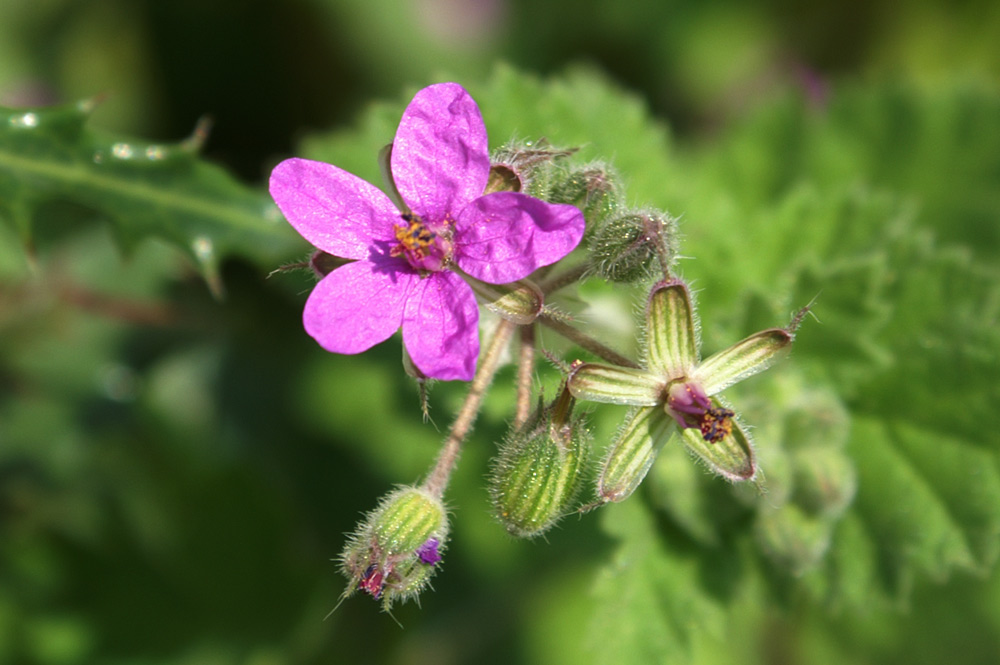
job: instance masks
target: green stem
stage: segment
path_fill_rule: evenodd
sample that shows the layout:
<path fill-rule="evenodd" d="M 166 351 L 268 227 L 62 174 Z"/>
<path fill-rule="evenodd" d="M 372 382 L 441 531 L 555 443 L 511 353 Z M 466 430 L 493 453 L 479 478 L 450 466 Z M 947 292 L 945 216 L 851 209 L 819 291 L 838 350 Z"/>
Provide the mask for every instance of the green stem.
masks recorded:
<path fill-rule="evenodd" d="M 579 281 L 588 271 L 590 267 L 588 263 L 582 263 L 578 265 L 552 277 L 538 283 L 539 288 L 547 295 Z"/>
<path fill-rule="evenodd" d="M 535 330 L 533 325 L 521 326 L 521 339 L 517 380 L 517 395 L 516 410 L 513 425 L 514 429 L 520 428 L 528 419 L 531 403 L 531 387 L 534 364 L 535 338 Z"/>

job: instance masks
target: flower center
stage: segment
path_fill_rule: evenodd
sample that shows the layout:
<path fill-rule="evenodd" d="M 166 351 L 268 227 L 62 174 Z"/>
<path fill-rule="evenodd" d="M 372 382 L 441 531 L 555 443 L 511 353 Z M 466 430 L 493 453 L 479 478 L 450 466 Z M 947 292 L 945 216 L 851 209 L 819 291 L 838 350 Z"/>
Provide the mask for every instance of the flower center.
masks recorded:
<path fill-rule="evenodd" d="M 675 419 L 681 428 L 698 428 L 706 442 L 715 443 L 732 433 L 734 411 L 714 405 L 699 384 L 691 381 L 678 381 L 669 387 L 665 411 Z"/>
<path fill-rule="evenodd" d="M 426 225 L 420 217 L 412 213 L 405 213 L 400 217 L 407 224 L 394 226 L 394 231 L 398 244 L 389 252 L 392 257 L 405 256 L 410 265 L 421 271 L 441 271 L 452 254 L 452 244 L 450 238 L 445 234 L 436 232 Z"/>

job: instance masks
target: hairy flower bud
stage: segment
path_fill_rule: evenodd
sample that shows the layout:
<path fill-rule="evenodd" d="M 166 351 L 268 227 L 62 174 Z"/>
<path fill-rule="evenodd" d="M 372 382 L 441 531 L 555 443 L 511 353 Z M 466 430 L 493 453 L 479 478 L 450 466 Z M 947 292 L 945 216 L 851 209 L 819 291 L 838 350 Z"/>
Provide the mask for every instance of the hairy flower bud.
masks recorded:
<path fill-rule="evenodd" d="M 580 473 L 588 453 L 588 436 L 581 418 L 570 416 L 574 400 L 564 389 L 555 403 L 547 407 L 540 407 L 525 425 L 508 435 L 491 470 L 490 487 L 495 513 L 508 532 L 519 537 L 534 537 L 544 532 L 563 516 L 579 485 Z"/>
<path fill-rule="evenodd" d="M 512 142 L 500 148 L 491 155 L 491 166 L 489 178 L 484 194 L 502 191 L 522 192 L 546 200 L 555 160 L 568 156 L 575 151 L 555 149 L 543 139 L 537 141 Z"/>
<path fill-rule="evenodd" d="M 796 451 L 792 458 L 793 462 L 795 482 L 795 501 L 808 512 L 830 518 L 836 518 L 843 514 L 853 500 L 857 486 L 856 470 L 850 457 L 838 448 L 825 446 Z"/>
<path fill-rule="evenodd" d="M 825 555 L 830 543 L 832 532 L 831 522 L 807 514 L 794 503 L 787 503 L 775 509 L 762 511 L 758 514 L 754 527 L 756 539 L 764 554 L 776 565 L 795 575 L 802 574 L 817 564 Z"/>
<path fill-rule="evenodd" d="M 656 260 L 668 266 L 673 262 L 675 253 L 675 221 L 668 216 L 654 211 L 634 211 L 610 219 L 597 230 L 590 243 L 590 256 L 592 265 L 599 275 L 613 282 L 634 282 L 647 278 L 653 271 Z"/>
<path fill-rule="evenodd" d="M 473 287 L 474 291 L 484 299 L 485 307 L 502 318 L 519 325 L 526 325 L 532 323 L 542 311 L 544 304 L 544 295 L 537 285 L 530 281 L 525 279 L 515 283 L 500 286 L 471 280 L 469 282 Z"/>
<path fill-rule="evenodd" d="M 447 518 L 442 502 L 424 490 L 412 487 L 403 487 L 392 492 L 382 499 L 379 506 L 366 517 L 350 540 L 341 556 L 341 567 L 349 582 L 345 597 L 361 589 L 383 604 L 384 609 L 389 610 L 394 602 L 416 597 L 428 583 L 440 561 L 448 530 Z"/>
<path fill-rule="evenodd" d="M 569 169 L 563 174 L 554 176 L 548 200 L 553 203 L 565 203 L 574 205 L 582 211 L 589 226 L 595 228 L 607 217 L 614 212 L 618 204 L 620 187 L 619 179 L 612 169 L 603 164 L 595 163 L 584 167 Z"/>

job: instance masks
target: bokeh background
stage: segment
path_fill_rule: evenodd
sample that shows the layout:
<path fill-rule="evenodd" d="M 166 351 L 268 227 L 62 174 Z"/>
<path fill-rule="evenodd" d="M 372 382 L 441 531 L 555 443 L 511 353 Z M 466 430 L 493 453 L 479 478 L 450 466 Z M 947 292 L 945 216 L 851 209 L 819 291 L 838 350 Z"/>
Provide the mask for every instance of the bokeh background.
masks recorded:
<path fill-rule="evenodd" d="M 434 591 L 393 613 L 402 628 L 366 598 L 351 598 L 324 621 L 344 587 L 333 560 L 358 517 L 394 484 L 417 481 L 435 455 L 441 432 L 422 422 L 416 388 L 400 376 L 398 340 L 353 359 L 325 355 L 300 329 L 300 310 L 312 281 L 298 273 L 265 278 L 273 266 L 235 256 L 221 264 L 226 298 L 215 299 L 189 260 L 165 243 L 149 241 L 123 253 L 97 210 L 43 208 L 28 246 L 6 225 L 0 233 L 0 663 L 46 664 L 553 663 L 586 661 L 600 570 L 616 550 L 612 531 L 595 516 L 569 520 L 544 541 L 514 542 L 489 518 L 484 478 L 492 441 L 502 438 L 510 396 L 489 400 L 454 482 L 454 540 Z M 803 125 L 841 98 L 874 99 L 881 116 L 855 133 L 830 131 L 821 148 L 834 155 L 843 136 L 858 154 L 871 145 L 869 182 L 901 192 L 904 203 L 925 200 L 945 236 L 986 265 L 998 256 L 997 93 L 1000 75 L 1000 4 L 988 1 L 841 2 L 420 0 L 0 0 L 0 104 L 38 106 L 103 95 L 90 123 L 106 132 L 168 142 L 182 139 L 206 113 L 215 123 L 202 154 L 260 189 L 273 163 L 304 151 L 349 166 L 366 140 L 389 140 L 371 103 L 389 99 L 396 114 L 412 90 L 445 77 L 494 92 L 514 70 L 545 79 L 587 75 L 623 98 L 656 140 L 646 150 L 680 154 L 674 175 L 702 166 L 714 176 L 689 199 L 680 191 L 687 180 L 656 183 L 642 171 L 642 149 L 593 140 L 636 182 L 634 204 L 663 192 L 656 203 L 684 216 L 685 253 L 742 267 L 753 250 L 739 236 L 721 247 L 697 224 L 723 212 L 711 205 L 731 183 L 749 210 L 810 169 L 809 144 L 794 130 L 765 157 L 740 160 L 742 145 Z M 784 582 L 756 595 L 717 592 L 723 628 L 701 635 L 698 626 L 673 626 L 691 642 L 681 651 L 649 641 L 649 651 L 621 662 L 876 663 L 996 662 L 1000 655 L 1000 594 L 996 575 L 979 572 L 903 581 L 905 600 L 871 612 L 821 607 Z M 911 154 L 900 145 L 927 128 L 908 125 L 908 95 L 958 86 L 975 92 L 953 136 L 983 150 L 964 171 L 963 152 L 930 142 Z M 783 309 L 752 302 L 729 316 L 745 273 L 694 268 L 700 287 L 717 287 L 718 303 L 703 303 L 725 323 L 705 333 L 745 334 Z M 714 550 L 699 570 L 716 590 L 743 573 L 733 558 Z M 948 377 L 943 386 L 969 385 L 974 417 L 998 405 L 988 379 Z M 432 416 L 442 430 L 462 396 L 460 386 L 442 385 L 432 395 Z M 703 557 L 678 526 L 663 516 L 657 525 L 675 555 Z M 997 450 L 994 418 L 972 422 L 955 415 L 959 432 L 978 431 L 984 450 Z M 811 283 L 771 284 L 791 306 L 823 289 L 820 276 Z M 933 416 L 962 402 L 936 401 L 933 376 L 921 390 Z M 849 350 L 863 346 L 873 364 L 885 359 L 863 341 L 839 340 Z M 983 299 L 982 320 L 996 323 L 996 300 Z M 767 183 L 753 190 L 747 173 L 767 173 Z M 949 156 L 923 170 L 918 157 Z M 525 96 L 523 114 L 545 115 Z M 857 305 L 860 331 L 866 321 L 868 301 Z M 375 157 L 355 170 L 373 178 Z M 301 259 L 307 248 L 300 243 L 284 258 Z M 808 200 L 787 216 L 814 212 Z M 889 399 L 871 409 L 901 409 Z M 833 297 L 834 313 L 851 309 Z M 878 159 L 898 149 L 898 162 Z"/>

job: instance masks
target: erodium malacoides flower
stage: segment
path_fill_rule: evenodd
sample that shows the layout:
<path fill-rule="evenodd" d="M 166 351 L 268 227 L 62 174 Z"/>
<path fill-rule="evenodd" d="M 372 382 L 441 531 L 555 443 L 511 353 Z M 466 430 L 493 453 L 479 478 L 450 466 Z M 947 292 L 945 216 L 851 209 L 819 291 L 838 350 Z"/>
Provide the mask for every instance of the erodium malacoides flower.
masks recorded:
<path fill-rule="evenodd" d="M 330 352 L 357 354 L 387 339 L 401 326 L 404 345 L 417 368 L 426 376 L 446 380 L 471 380 L 478 357 L 478 309 L 473 291 L 458 271 L 489 284 L 511 283 L 566 256 L 579 242 L 584 232 L 584 215 L 574 206 L 550 204 L 517 192 L 484 193 L 490 170 L 486 129 L 476 103 L 464 88 L 454 83 L 440 83 L 420 90 L 406 108 L 392 144 L 390 166 L 392 179 L 401 199 L 398 206 L 380 189 L 333 165 L 297 158 L 281 162 L 270 177 L 270 194 L 293 227 L 314 246 L 335 256 L 354 260 L 328 274 L 315 287 L 305 305 L 304 324 L 308 333 Z"/>

